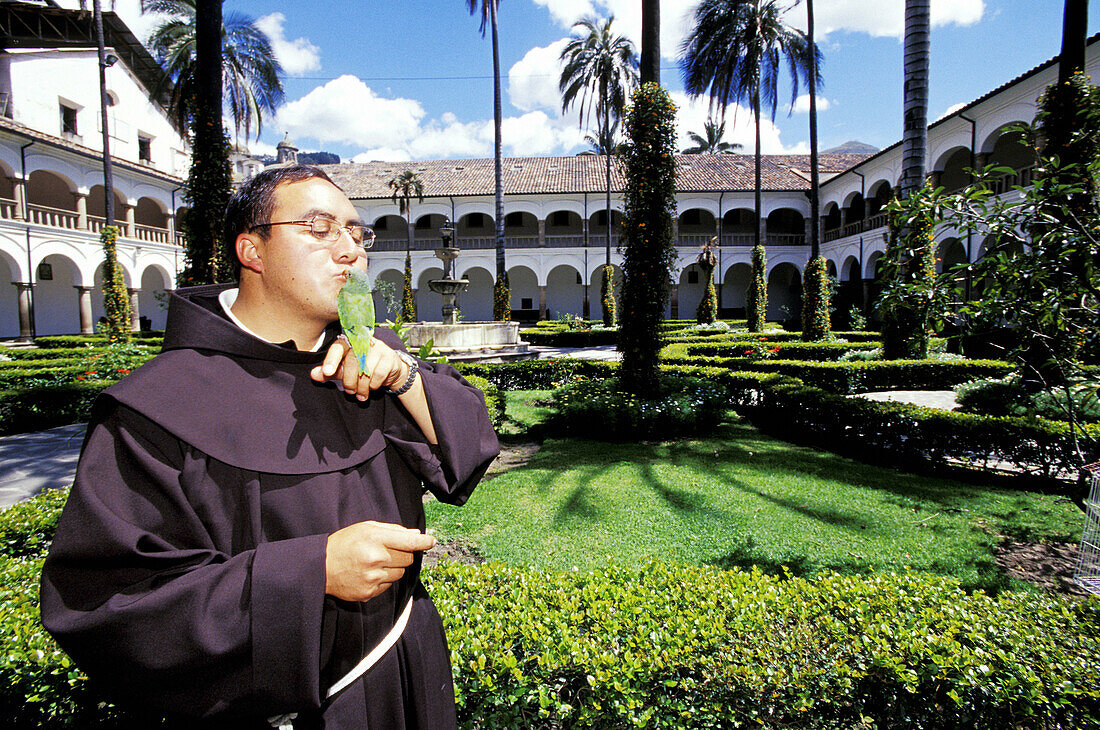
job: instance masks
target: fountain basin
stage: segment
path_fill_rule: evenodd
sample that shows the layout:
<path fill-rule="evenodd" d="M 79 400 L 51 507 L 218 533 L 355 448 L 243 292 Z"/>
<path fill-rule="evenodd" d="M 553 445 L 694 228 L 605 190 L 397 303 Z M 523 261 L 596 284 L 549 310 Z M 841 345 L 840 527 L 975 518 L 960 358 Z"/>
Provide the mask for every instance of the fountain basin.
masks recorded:
<path fill-rule="evenodd" d="M 407 332 L 410 350 L 415 350 L 429 341 L 433 342 L 434 349 L 452 361 L 471 361 L 498 362 L 537 358 L 537 353 L 530 350 L 528 345 L 519 339 L 519 322 L 461 322 L 454 325 L 430 322 L 419 322 L 411 324 Z"/>

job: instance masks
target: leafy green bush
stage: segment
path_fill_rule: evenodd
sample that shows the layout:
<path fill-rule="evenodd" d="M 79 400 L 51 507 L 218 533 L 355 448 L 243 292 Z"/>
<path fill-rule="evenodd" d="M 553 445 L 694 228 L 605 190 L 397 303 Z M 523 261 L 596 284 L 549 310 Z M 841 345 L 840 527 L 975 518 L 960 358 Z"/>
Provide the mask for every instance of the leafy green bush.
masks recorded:
<path fill-rule="evenodd" d="M 664 375 L 653 390 L 654 397 L 645 398 L 625 391 L 618 379 L 580 379 L 553 392 L 552 416 L 546 425 L 550 432 L 571 437 L 610 441 L 682 437 L 706 432 L 716 426 L 729 406 L 724 389 L 704 380 Z"/>
<path fill-rule="evenodd" d="M 556 347 L 594 347 L 618 344 L 618 329 L 602 328 L 583 330 L 564 328 L 559 329 L 539 328 L 524 329 L 521 333 L 521 339 L 533 345 Z"/>
<path fill-rule="evenodd" d="M 1053 420 L 1068 420 L 1069 410 L 1069 397 L 1073 398 L 1075 418 L 1084 421 L 1100 421 L 1100 396 L 1097 392 L 1098 382 L 1081 382 L 1070 385 L 1068 396 L 1066 388 L 1056 388 L 1049 391 L 1030 393 L 1025 390 L 1018 375 L 1014 374 L 1001 379 L 981 379 L 965 383 L 956 389 L 956 397 L 963 411 L 994 416 L 1014 416 L 1023 417 L 1034 415 Z"/>
<path fill-rule="evenodd" d="M 94 335 L 53 335 L 36 337 L 34 341 L 39 348 L 55 348 L 60 347 L 65 348 L 80 347 L 84 345 L 104 346 L 109 344 L 107 336 L 100 334 Z M 132 332 L 133 339 L 141 344 L 158 347 L 163 344 L 164 333 L 159 331 Z"/>
<path fill-rule="evenodd" d="M 879 345 L 872 343 L 827 342 L 774 342 L 761 337 L 760 341 L 746 340 L 708 344 L 691 344 L 686 348 L 688 355 L 698 355 L 714 357 L 763 357 L 767 359 L 817 361 L 836 361 L 850 352 L 875 350 Z"/>
<path fill-rule="evenodd" d="M 982 593 L 966 594 L 950 579 L 914 574 L 800 579 L 651 562 L 636 572 L 613 564 L 597 572 L 552 573 L 493 565 L 440 564 L 427 575 L 427 585 L 443 616 L 451 648 L 461 728 L 733 728 L 737 727 L 794 728 L 1100 728 L 1100 674 L 1094 671 L 1100 648 L 1100 602 L 1071 603 L 1051 597 L 1005 592 L 994 599 Z"/>
<path fill-rule="evenodd" d="M 40 430 L 57 426 L 87 421 L 90 416 L 93 403 L 100 392 L 116 381 L 88 379 L 69 383 L 47 383 L 19 389 L 0 390 L 0 434 L 6 435 Z"/>
<path fill-rule="evenodd" d="M 505 420 L 505 401 L 498 387 L 482 376 L 471 374 L 465 374 L 464 377 L 469 384 L 481 390 L 484 395 L 490 419 L 495 429 L 500 430 Z"/>
<path fill-rule="evenodd" d="M 943 465 L 955 461 L 985 466 L 992 463 L 1008 464 L 1025 473 L 1051 477 L 1066 473 L 1075 475 L 1078 466 L 1069 425 L 1040 418 L 992 417 L 934 409 L 901 403 L 885 403 L 859 398 L 850 398 L 807 385 L 792 377 L 763 382 L 753 402 L 740 410 L 756 425 L 766 431 L 831 450 L 857 456 L 861 459 L 902 465 L 918 463 Z M 1093 446 L 1084 446 L 1086 460 L 1100 459 L 1100 423 L 1084 426 Z"/>
<path fill-rule="evenodd" d="M 562 358 L 563 359 L 535 360 L 501 363 L 455 363 L 454 365 L 465 377 L 471 374 L 483 376 L 503 390 L 552 389 L 560 387 L 578 377 L 612 377 L 618 369 L 618 363 L 578 359 Z"/>
<path fill-rule="evenodd" d="M 654 561 L 634 570 L 612 564 L 597 572 L 554 573 L 489 564 L 442 563 L 424 573 L 424 580 L 443 616 L 452 653 L 460 725 L 463 729 L 530 727 L 561 728 L 724 728 L 745 727 L 848 728 L 873 726 L 899 728 L 1099 728 L 1100 676 L 1093 670 L 1100 651 L 1100 599 L 1074 603 L 1056 597 L 1004 591 L 993 599 L 980 592 L 967 595 L 952 579 L 919 574 L 785 578 L 747 572 L 677 566 Z M 157 719 L 124 713 L 102 701 L 41 626 L 37 605 L 42 549 L 51 536 L 65 492 L 39 496 L 20 512 L 0 512 L 0 725 L 11 730 L 158 727 Z M 36 548 L 16 558 L 20 535 Z"/>
<path fill-rule="evenodd" d="M 35 559 L 44 557 L 52 540 L 60 513 L 68 494 L 68 489 L 63 490 L 47 490 L 31 498 L 11 506 L 0 513 L 0 556 L 22 559 Z"/>

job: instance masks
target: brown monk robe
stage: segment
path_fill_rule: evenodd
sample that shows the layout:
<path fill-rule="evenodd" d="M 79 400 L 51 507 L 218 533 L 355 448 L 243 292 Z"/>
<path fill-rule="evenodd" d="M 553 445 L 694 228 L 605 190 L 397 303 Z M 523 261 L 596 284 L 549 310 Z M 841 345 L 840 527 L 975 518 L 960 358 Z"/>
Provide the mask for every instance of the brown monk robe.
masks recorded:
<path fill-rule="evenodd" d="M 340 329 L 331 325 L 318 352 L 298 351 L 293 343 L 271 344 L 250 335 L 229 320 L 216 299 L 220 287 L 200 287 L 172 296 L 164 352 L 101 395 L 89 428 L 75 482 L 44 569 L 41 612 L 46 626 L 106 697 L 125 706 L 151 708 L 185 727 L 267 728 L 272 716 L 295 714 L 294 728 L 450 728 L 456 725 L 449 655 L 440 617 L 419 580 L 420 555 L 399 581 L 370 601 L 350 602 L 326 594 L 326 539 L 337 530 L 368 519 L 424 530 L 423 485 L 444 503 L 463 504 L 499 449 L 481 395 L 448 366 L 421 362 L 420 370 L 439 445 L 430 444 L 394 396 L 377 390 L 363 402 L 309 376 Z M 329 700 L 325 692 L 388 634 L 411 598 L 411 615 L 396 644 L 364 676 Z M 402 343 L 387 329 L 375 336 L 397 350 Z"/>

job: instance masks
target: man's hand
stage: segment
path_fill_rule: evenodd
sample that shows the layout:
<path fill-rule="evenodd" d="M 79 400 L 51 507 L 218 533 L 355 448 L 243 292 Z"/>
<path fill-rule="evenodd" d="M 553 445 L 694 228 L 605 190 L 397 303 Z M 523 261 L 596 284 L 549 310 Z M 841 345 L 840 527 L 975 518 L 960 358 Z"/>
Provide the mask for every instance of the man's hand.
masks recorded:
<path fill-rule="evenodd" d="M 351 601 L 365 601 L 381 594 L 403 576 L 406 567 L 412 564 L 415 552 L 428 550 L 435 545 L 435 537 L 395 524 L 368 521 L 353 524 L 330 535 L 327 542 L 326 565 L 326 593 L 341 599 Z"/>
<path fill-rule="evenodd" d="M 357 358 L 346 339 L 341 335 L 330 347 L 321 365 L 312 369 L 310 374 L 312 379 L 318 382 L 329 380 L 340 381 L 346 393 L 355 395 L 361 401 L 365 401 L 371 392 L 383 387 L 392 388 L 398 386 L 408 378 L 408 367 L 387 344 L 372 337 L 364 372 L 360 375 Z"/>

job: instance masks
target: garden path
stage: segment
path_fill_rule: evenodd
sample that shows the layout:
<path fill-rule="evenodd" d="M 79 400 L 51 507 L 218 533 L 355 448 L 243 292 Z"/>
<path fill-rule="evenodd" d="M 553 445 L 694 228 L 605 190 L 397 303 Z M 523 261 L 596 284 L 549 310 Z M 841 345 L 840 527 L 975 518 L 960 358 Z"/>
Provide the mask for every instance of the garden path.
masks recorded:
<path fill-rule="evenodd" d="M 47 489 L 68 487 L 72 481 L 85 430 L 85 424 L 73 424 L 36 432 L 16 435 L 0 438 L 0 509 L 34 496 Z"/>

